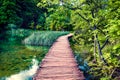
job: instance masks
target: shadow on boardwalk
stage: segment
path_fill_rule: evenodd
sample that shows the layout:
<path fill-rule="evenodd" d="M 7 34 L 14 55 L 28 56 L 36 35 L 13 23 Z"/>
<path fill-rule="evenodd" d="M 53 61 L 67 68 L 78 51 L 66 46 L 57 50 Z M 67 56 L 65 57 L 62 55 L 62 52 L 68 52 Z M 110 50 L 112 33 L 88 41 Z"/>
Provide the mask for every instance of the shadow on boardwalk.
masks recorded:
<path fill-rule="evenodd" d="M 43 60 L 41 64 L 39 69 L 38 70 L 36 74 L 33 78 L 33 80 L 84 80 L 84 78 L 83 73 L 79 70 L 75 59 L 74 60 L 74 56 L 70 47 L 69 40 L 68 42 L 68 37 L 71 37 L 72 35 L 73 34 L 69 34 L 64 36 L 59 37 L 50 49 L 49 51 Z"/>

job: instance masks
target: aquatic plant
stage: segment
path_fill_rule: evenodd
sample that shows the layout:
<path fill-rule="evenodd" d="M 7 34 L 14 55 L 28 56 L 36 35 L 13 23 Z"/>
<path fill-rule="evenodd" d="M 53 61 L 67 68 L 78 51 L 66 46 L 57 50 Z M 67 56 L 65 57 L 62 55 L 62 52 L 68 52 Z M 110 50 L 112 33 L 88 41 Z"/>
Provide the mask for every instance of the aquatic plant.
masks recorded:
<path fill-rule="evenodd" d="M 58 37 L 69 33 L 70 32 L 66 32 L 54 31 L 37 31 L 39 32 L 35 32 L 24 40 L 24 44 L 31 45 L 36 45 L 39 46 L 37 45 L 51 46 L 53 43 Z"/>

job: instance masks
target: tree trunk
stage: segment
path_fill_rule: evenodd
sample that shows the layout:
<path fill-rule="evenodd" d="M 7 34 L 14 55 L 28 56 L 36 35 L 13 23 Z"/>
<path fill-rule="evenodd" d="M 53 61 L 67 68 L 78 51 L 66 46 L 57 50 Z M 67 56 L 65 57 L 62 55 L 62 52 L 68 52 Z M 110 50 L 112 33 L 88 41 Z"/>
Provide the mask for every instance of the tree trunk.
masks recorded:
<path fill-rule="evenodd" d="M 96 34 L 96 41 L 97 39 L 96 43 L 97 41 L 98 51 L 99 55 L 101 60 L 103 61 L 105 65 L 109 65 L 108 64 L 103 56 L 102 49 L 101 51 L 100 43 L 98 39 L 98 36 Z"/>
<path fill-rule="evenodd" d="M 96 52 L 97 54 L 96 45 L 96 34 L 94 34 L 94 62 L 96 62 Z"/>

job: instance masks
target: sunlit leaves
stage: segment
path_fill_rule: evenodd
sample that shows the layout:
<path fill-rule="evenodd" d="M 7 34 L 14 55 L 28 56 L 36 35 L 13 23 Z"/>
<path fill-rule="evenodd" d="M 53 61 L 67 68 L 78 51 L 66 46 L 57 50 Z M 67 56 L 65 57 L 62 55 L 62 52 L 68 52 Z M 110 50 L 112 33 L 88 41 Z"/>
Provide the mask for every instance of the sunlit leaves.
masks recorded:
<path fill-rule="evenodd" d="M 69 10 L 66 8 L 62 6 L 58 6 L 56 10 L 55 10 L 53 14 L 52 14 L 48 17 L 46 19 L 46 26 L 51 28 L 49 29 L 52 30 L 68 30 L 73 28 L 70 28 L 69 24 L 70 26 L 69 22 L 70 24 L 70 10 Z"/>
<path fill-rule="evenodd" d="M 109 77 L 109 76 L 114 68 L 119 66 L 120 65 L 118 61 L 118 59 L 120 55 L 120 36 L 120 19 L 119 21 L 120 15 L 120 9 L 119 4 L 120 6 L 120 1 L 118 0 L 84 0 L 82 4 L 81 2 L 80 10 L 78 7 L 75 11 L 73 11 L 72 15 L 75 14 L 74 17 L 72 17 L 71 21 L 75 27 L 74 28 L 76 34 L 74 38 L 79 45 L 80 46 L 86 46 L 87 44 L 92 46 L 95 44 L 92 44 L 94 39 L 93 37 L 96 33 L 99 41 L 101 45 L 102 48 L 102 46 L 108 38 L 108 42 L 104 48 L 102 49 L 103 55 L 107 61 L 109 65 L 110 66 L 104 66 L 107 68 L 105 68 L 102 66 L 103 64 L 99 62 L 99 55 L 96 56 L 98 61 L 99 66 L 95 67 L 93 70 L 97 69 L 95 68 L 100 68 L 102 69 L 97 72 L 101 72 L 101 74 L 95 73 L 95 70 L 92 74 L 96 76 L 101 76 L 105 77 L 101 79 L 108 79 L 112 77 Z M 94 63 L 93 63 L 89 66 L 94 66 Z M 93 48 L 88 48 L 91 50 L 92 50 L 93 53 Z M 77 2 L 76 5 L 78 5 Z M 96 25 L 96 29 L 95 27 Z M 97 52 L 98 54 L 98 51 Z"/>

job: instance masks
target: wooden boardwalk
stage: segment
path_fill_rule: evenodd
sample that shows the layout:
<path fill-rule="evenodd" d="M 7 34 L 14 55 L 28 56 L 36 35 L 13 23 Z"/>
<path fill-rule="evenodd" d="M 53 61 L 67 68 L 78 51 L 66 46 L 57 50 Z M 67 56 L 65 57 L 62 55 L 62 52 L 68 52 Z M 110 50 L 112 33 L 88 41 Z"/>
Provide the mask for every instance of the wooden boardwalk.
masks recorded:
<path fill-rule="evenodd" d="M 69 40 L 68 42 L 68 37 L 72 36 L 72 34 L 67 34 L 69 35 L 62 36 L 57 39 L 57 40 L 50 49 L 46 56 L 45 57 L 42 62 L 39 69 L 38 70 L 36 74 L 33 78 L 33 80 L 84 80 L 84 77 L 82 72 L 78 69 L 76 61 L 74 58 L 74 56 L 70 47 Z"/>

